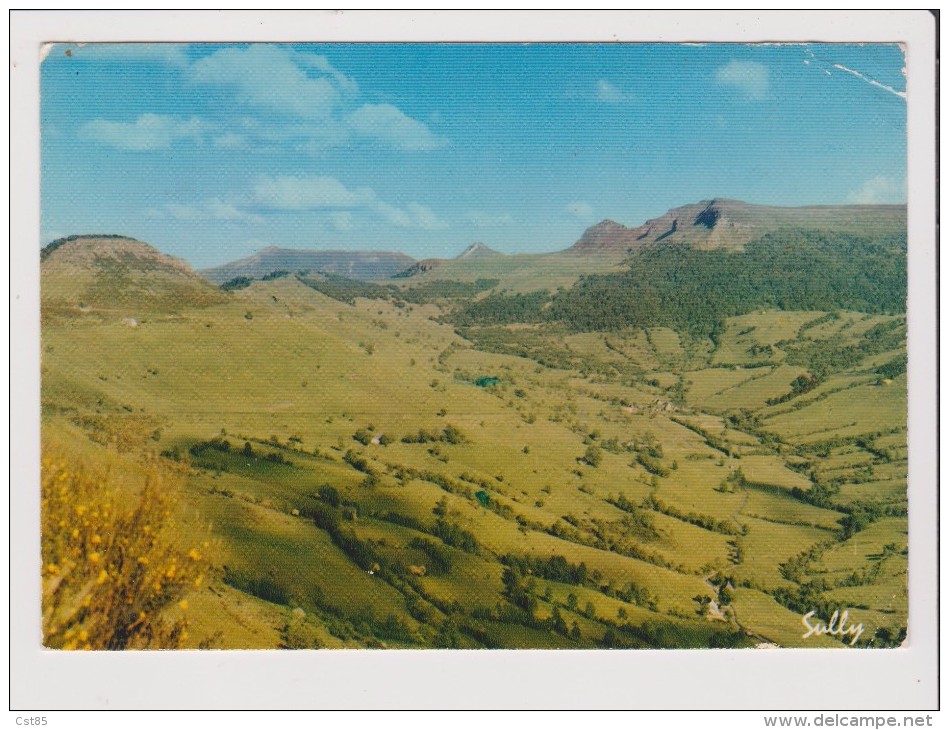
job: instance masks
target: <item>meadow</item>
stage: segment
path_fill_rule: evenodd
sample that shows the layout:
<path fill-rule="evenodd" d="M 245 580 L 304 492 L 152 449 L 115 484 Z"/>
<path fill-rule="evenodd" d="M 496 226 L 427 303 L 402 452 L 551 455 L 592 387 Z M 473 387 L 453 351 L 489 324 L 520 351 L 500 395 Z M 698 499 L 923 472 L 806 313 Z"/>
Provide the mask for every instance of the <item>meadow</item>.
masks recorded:
<path fill-rule="evenodd" d="M 738 648 L 763 644 L 846 647 L 834 637 L 802 639 L 801 613 L 846 607 L 867 626 L 860 646 L 898 646 L 907 629 L 906 415 L 905 314 L 764 308 L 725 318 L 712 337 L 660 324 L 584 331 L 553 321 L 502 321 L 490 298 L 528 295 L 546 280 L 550 291 L 573 282 L 564 264 L 509 284 L 489 258 L 457 279 L 487 281 L 488 289 L 431 288 L 423 298 L 412 281 L 330 296 L 306 276 L 281 276 L 228 291 L 162 270 L 158 280 L 126 260 L 119 285 L 106 272 L 79 278 L 53 254 L 45 264 L 42 342 L 44 553 L 45 643 L 59 648 L 177 647 L 252 648 Z M 102 628 L 102 612 L 140 590 L 150 603 L 123 603 L 120 638 Z M 109 527 L 69 526 L 89 510 L 127 514 Z M 479 302 L 494 319 L 455 318 Z M 118 286 L 149 289 L 148 297 L 113 296 Z M 158 579 L 145 568 L 156 560 L 164 567 Z"/>

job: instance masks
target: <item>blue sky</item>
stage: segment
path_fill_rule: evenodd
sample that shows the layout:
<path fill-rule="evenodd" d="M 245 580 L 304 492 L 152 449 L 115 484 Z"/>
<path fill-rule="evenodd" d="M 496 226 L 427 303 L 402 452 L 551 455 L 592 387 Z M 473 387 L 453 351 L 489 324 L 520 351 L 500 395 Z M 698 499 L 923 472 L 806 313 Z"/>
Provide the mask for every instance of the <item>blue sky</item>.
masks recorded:
<path fill-rule="evenodd" d="M 509 253 L 561 250 L 572 244 L 586 227 L 607 217 L 633 227 L 676 206 L 719 196 L 772 205 L 905 203 L 906 109 L 902 51 L 896 45 L 428 44 L 213 45 L 115 44 L 53 47 L 41 69 L 42 240 L 78 233 L 119 233 L 139 238 L 200 268 L 239 258 L 270 245 L 296 248 L 400 250 L 417 258 L 455 255 L 476 240 Z"/>

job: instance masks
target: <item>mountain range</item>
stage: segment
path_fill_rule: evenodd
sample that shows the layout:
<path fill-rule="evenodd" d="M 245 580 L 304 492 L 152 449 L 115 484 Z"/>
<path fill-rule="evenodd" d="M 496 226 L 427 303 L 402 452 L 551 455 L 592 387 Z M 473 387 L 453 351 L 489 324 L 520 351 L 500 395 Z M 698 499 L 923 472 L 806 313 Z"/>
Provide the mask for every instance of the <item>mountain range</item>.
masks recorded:
<path fill-rule="evenodd" d="M 682 245 L 701 250 L 723 249 L 740 250 L 746 243 L 767 233 L 790 228 L 859 234 L 871 229 L 877 232 L 905 230 L 906 205 L 875 205 L 784 207 L 755 205 L 731 199 L 714 199 L 675 208 L 633 229 L 610 220 L 605 220 L 587 229 L 580 239 L 563 253 L 578 255 L 627 255 L 656 244 Z"/>
<path fill-rule="evenodd" d="M 187 278 L 220 284 L 240 278 L 257 279 L 276 271 L 328 274 L 363 281 L 410 278 L 427 275 L 428 280 L 442 275 L 452 278 L 491 267 L 493 260 L 517 261 L 520 269 L 534 259 L 547 265 L 575 266 L 569 261 L 580 258 L 592 266 L 604 266 L 604 261 L 618 264 L 631 255 L 664 247 L 682 247 L 694 250 L 741 251 L 748 242 L 770 233 L 792 229 L 855 235 L 897 233 L 906 230 L 906 205 L 873 205 L 784 207 L 755 205 L 731 199 L 712 199 L 671 209 L 663 215 L 632 228 L 608 219 L 591 226 L 570 248 L 550 254 L 507 256 L 477 241 L 453 259 L 433 258 L 418 260 L 397 251 L 367 251 L 300 250 L 269 247 L 253 255 L 194 273 L 185 261 L 165 256 L 146 244 L 122 236 L 108 235 L 73 236 L 55 241 L 41 251 L 46 279 L 53 283 L 59 271 L 70 279 L 94 262 L 110 268 L 114 275 L 128 276 L 130 262 L 137 261 L 159 278 L 174 279 L 173 271 Z M 158 281 L 154 279 L 144 292 L 131 281 L 117 296 L 153 296 Z M 83 288 L 72 281 L 67 288 L 74 295 Z"/>

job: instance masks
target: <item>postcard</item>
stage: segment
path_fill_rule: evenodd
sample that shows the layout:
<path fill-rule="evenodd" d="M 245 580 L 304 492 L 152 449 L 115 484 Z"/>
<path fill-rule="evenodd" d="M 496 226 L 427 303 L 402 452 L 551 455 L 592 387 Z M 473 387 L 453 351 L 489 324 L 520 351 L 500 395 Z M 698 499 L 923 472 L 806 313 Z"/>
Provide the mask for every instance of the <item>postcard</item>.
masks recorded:
<path fill-rule="evenodd" d="M 908 304 L 916 245 L 911 221 L 907 49 L 903 38 L 832 42 L 598 40 L 458 43 L 450 34 L 432 39 L 135 41 L 46 39 L 39 52 L 39 247 L 30 250 L 38 276 L 38 646 L 44 656 L 112 652 L 297 652 L 326 666 L 336 657 L 416 650 L 462 662 L 477 656 L 625 657 L 765 655 L 757 650 L 794 649 L 813 657 L 904 655 L 915 633 L 910 572 L 935 545 L 916 542 L 911 511 L 934 500 L 933 485 L 914 481 L 915 442 L 912 369 L 932 370 L 908 344 L 932 314 Z"/>

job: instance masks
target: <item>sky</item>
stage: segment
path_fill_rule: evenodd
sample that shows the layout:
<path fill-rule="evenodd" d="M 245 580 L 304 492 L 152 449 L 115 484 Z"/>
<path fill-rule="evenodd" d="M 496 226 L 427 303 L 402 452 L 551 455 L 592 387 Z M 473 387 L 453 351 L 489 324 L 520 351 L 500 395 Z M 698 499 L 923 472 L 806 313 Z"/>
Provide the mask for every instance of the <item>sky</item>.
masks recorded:
<path fill-rule="evenodd" d="M 588 226 L 607 218 L 633 227 L 674 207 L 722 196 L 770 206 L 906 202 L 906 97 L 902 50 L 893 44 L 332 44 L 101 44 L 52 46 L 41 67 L 41 236 L 43 243 L 72 234 L 109 233 L 133 236 L 202 269 L 246 256 L 268 246 L 328 250 L 398 250 L 416 258 L 455 256 L 476 240 L 506 253 L 548 252 L 570 247 Z"/>

